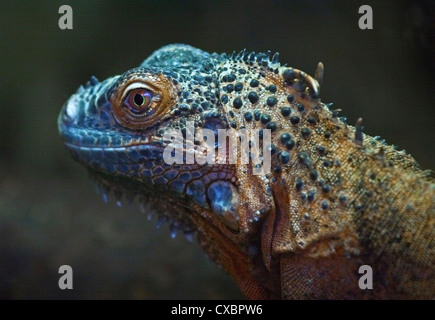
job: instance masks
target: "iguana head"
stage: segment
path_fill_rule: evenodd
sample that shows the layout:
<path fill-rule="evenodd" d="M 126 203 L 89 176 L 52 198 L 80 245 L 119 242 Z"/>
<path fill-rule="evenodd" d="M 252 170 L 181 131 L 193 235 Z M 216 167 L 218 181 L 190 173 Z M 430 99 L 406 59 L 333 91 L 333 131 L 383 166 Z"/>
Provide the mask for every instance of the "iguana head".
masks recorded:
<path fill-rule="evenodd" d="M 58 120 L 59 129 L 67 147 L 76 159 L 87 167 L 105 190 L 113 189 L 116 196 L 126 192 L 129 196 L 136 195 L 153 200 L 155 205 L 167 207 L 162 213 L 173 223 L 191 223 L 189 216 L 181 213 L 179 217 L 175 212 L 192 207 L 187 198 L 206 211 L 217 210 L 223 223 L 232 224 L 231 229 L 238 229 L 236 212 L 237 198 L 234 173 L 232 169 L 195 163 L 186 163 L 187 152 L 199 154 L 198 147 L 206 138 L 197 136 L 191 145 L 182 142 L 190 136 L 194 137 L 198 129 L 208 129 L 218 136 L 217 130 L 229 128 L 228 118 L 222 111 L 219 95 L 218 71 L 217 66 L 225 57 L 215 54 L 210 54 L 186 45 L 169 45 L 156 52 L 142 63 L 140 67 L 129 70 L 120 76 L 116 76 L 100 82 L 93 76 L 85 87 L 80 87 L 64 106 Z M 169 146 L 177 146 L 177 151 L 182 153 L 181 162 L 165 161 L 165 149 Z M 184 139 L 179 141 L 173 138 Z"/>
<path fill-rule="evenodd" d="M 272 58 L 269 53 L 210 54 L 186 45 L 169 45 L 155 52 L 138 67 L 101 82 L 94 77 L 67 101 L 59 116 L 58 125 L 65 144 L 76 160 L 87 167 L 102 189 L 104 198 L 111 189 L 119 199 L 123 193 L 129 198 L 137 196 L 147 202 L 167 220 L 174 230 L 181 229 L 189 234 L 197 230 L 200 244 L 205 248 L 209 255 L 231 273 L 250 278 L 249 272 L 245 268 L 253 264 L 240 262 L 271 254 L 267 244 L 261 243 L 262 230 L 262 222 L 270 212 L 274 211 L 275 202 L 271 183 L 279 180 L 282 170 L 290 170 L 292 163 L 304 161 L 293 155 L 291 150 L 300 144 L 299 139 L 308 140 L 311 133 L 309 125 L 314 126 L 317 118 L 309 114 L 319 107 L 319 82 L 298 70 L 281 66 L 276 53 Z M 251 147 L 256 146 L 259 151 L 258 163 L 242 163 L 240 149 L 235 153 L 239 156 L 233 164 L 226 157 L 232 152 L 230 147 L 225 147 L 219 156 L 218 149 L 222 146 L 219 130 L 252 130 L 259 137 L 246 140 Z M 259 174 L 254 174 L 255 168 L 263 164 L 268 153 L 272 158 L 272 166 Z M 195 160 L 207 158 L 209 150 L 216 151 L 212 156 L 214 164 Z M 236 142 L 242 140 L 234 131 L 228 135 L 228 139 L 236 137 Z M 323 70 L 320 64 L 316 77 L 320 82 Z M 266 142 L 266 138 L 270 132 L 271 140 Z M 181 159 L 176 155 L 181 149 Z"/>

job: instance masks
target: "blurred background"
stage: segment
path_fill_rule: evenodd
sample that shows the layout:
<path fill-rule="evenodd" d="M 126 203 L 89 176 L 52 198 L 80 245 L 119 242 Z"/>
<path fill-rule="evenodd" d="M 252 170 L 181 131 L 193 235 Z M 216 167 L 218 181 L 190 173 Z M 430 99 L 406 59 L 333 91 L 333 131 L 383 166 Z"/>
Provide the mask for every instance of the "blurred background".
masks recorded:
<path fill-rule="evenodd" d="M 107 1 L 0 1 L 0 298 L 7 299 L 83 298 L 88 299 L 112 298 L 117 299 L 243 299 L 242 295 L 226 274 L 203 254 L 196 243 L 189 243 L 181 234 L 175 239 L 170 238 L 167 226 L 155 230 L 155 220 L 149 222 L 136 206 L 118 208 L 112 197 L 107 205 L 96 193 L 86 171 L 71 159 L 62 144 L 57 131 L 57 116 L 63 104 L 76 89 L 94 74 L 101 80 L 139 65 L 153 51 L 168 43 L 186 43 L 210 52 L 230 52 L 234 50 L 279 51 L 281 62 L 313 74 L 318 61 L 325 63 L 325 76 L 321 94 L 322 100 L 342 109 L 351 125 L 361 116 L 367 133 L 380 136 L 411 153 L 424 169 L 435 169 L 435 83 L 434 2 L 397 0 L 357 1 L 298 0 L 294 1 Z M 62 291 L 58 287 L 58 267 L 65 264 L 72 266 L 74 273 L 74 289 Z M 371 5 L 374 16 L 374 30 L 360 30 L 358 8 L 364 4 Z M 60 30 L 58 9 L 65 3 L 73 8 L 73 30 Z"/>

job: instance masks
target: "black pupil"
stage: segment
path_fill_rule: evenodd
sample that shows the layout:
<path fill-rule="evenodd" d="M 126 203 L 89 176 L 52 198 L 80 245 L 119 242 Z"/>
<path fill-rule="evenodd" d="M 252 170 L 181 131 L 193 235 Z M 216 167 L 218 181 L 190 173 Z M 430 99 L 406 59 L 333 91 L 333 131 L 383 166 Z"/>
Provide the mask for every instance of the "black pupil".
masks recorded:
<path fill-rule="evenodd" d="M 133 99 L 136 106 L 141 106 L 144 102 L 144 97 L 140 94 L 136 93 Z"/>

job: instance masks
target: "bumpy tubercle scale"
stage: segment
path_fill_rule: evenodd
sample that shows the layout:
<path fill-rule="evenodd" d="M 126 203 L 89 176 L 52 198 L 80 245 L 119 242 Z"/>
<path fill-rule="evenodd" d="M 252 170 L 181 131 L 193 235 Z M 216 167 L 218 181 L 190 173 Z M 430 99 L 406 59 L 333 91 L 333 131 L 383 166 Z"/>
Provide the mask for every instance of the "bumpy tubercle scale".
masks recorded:
<path fill-rule="evenodd" d="M 158 50 L 138 68 L 130 70 L 118 79 L 118 85 L 108 84 L 106 88 L 99 88 L 103 95 L 95 99 L 100 113 L 107 110 L 110 120 L 94 119 L 104 127 L 109 121 L 115 135 L 124 134 L 121 138 L 110 136 L 107 145 L 100 147 L 103 138 L 97 132 L 91 145 L 83 146 L 85 138 L 70 137 L 69 124 L 64 125 L 60 117 L 60 129 L 74 156 L 89 169 L 105 188 L 119 190 L 143 197 L 174 226 L 190 233 L 195 230 L 200 244 L 210 257 L 225 269 L 249 298 L 375 298 L 434 297 L 434 240 L 435 187 L 433 177 L 426 171 L 421 170 L 412 157 L 362 132 L 361 120 L 357 121 L 356 128 L 348 125 L 318 98 L 324 67 L 320 63 L 313 78 L 299 70 L 282 66 L 275 55 L 271 58 L 269 53 L 209 54 L 185 45 L 171 45 Z M 253 163 L 242 164 L 239 148 L 236 164 L 164 164 L 161 158 L 162 151 L 168 144 L 163 134 L 172 128 L 181 130 L 184 137 L 197 133 L 200 128 L 217 129 L 268 129 L 271 133 L 271 144 L 266 146 L 271 153 L 271 172 L 253 176 Z M 155 117 L 148 117 L 132 125 L 119 118 L 114 100 L 121 101 L 122 91 L 132 79 L 144 79 L 153 93 L 162 99 Z M 361 290 L 358 286 L 358 269 L 362 264 L 373 267 L 376 290 Z M 202 153 L 197 147 L 204 142 L 204 137 L 198 137 L 190 152 Z M 85 98 L 73 96 L 65 109 L 75 110 L 72 104 Z M 113 158 L 107 148 L 120 148 Z M 108 91 L 115 98 L 103 100 Z M 265 146 L 260 138 L 260 149 Z"/>

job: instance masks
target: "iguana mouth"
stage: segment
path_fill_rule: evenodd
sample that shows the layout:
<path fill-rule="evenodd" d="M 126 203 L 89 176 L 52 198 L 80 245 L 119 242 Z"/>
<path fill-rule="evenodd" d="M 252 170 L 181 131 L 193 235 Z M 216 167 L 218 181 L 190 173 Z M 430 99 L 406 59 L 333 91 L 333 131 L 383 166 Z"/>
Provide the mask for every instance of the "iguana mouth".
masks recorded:
<path fill-rule="evenodd" d="M 124 164 L 128 164 L 138 170 L 141 168 L 134 165 L 142 166 L 148 162 L 162 161 L 163 148 L 159 146 L 155 146 L 151 144 L 143 144 L 129 145 L 120 147 L 100 146 L 85 146 L 67 142 L 65 145 L 70 152 L 81 162 L 86 163 L 93 161 L 92 165 L 102 168 L 106 165 Z M 112 169 L 109 173 L 115 173 Z"/>

